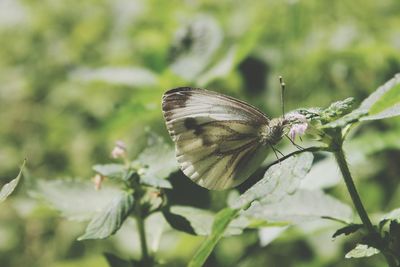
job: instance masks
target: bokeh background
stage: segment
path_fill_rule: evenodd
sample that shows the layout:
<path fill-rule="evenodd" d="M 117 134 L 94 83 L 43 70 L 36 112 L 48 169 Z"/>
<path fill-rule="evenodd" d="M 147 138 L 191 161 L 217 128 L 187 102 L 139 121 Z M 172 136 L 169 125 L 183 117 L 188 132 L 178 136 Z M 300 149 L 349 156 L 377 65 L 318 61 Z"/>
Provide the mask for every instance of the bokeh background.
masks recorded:
<path fill-rule="evenodd" d="M 204 87 L 241 98 L 259 107 L 271 117 L 280 116 L 280 92 L 278 76 L 283 75 L 287 85 L 285 104 L 287 110 L 303 107 L 326 106 L 334 101 L 353 96 L 357 103 L 400 70 L 400 2 L 395 0 L 320 1 L 316 0 L 255 1 L 197 0 L 176 1 L 102 0 L 66 1 L 50 0 L 0 0 L 0 186 L 15 177 L 24 158 L 28 159 L 29 174 L 12 197 L 0 205 L 0 266 L 14 267 L 27 266 L 107 266 L 102 253 L 108 250 L 127 258 L 137 256 L 140 250 L 127 234 L 119 234 L 108 240 L 78 242 L 76 238 L 83 232 L 86 223 L 66 220 L 45 201 L 31 192 L 30 184 L 55 179 L 80 179 L 90 182 L 93 175 L 92 164 L 108 162 L 115 140 L 125 140 L 132 158 L 145 146 L 146 132 L 157 132 L 169 143 L 160 108 L 161 95 L 168 89 L 180 86 Z M 247 231 L 241 235 L 224 239 L 218 246 L 208 262 L 209 266 L 378 266 L 384 262 L 378 256 L 357 260 L 347 260 L 342 257 L 355 244 L 353 239 L 334 243 L 330 237 L 333 231 L 321 233 L 291 230 L 264 248 L 259 245 L 257 231 Z M 358 127 L 354 136 L 363 135 L 352 148 L 369 154 L 352 167 L 359 169 L 362 179 L 356 181 L 367 209 L 374 215 L 399 206 L 400 123 L 398 118 Z M 158 254 L 167 266 L 184 266 L 203 239 L 178 232 L 166 227 Z M 225 193 L 210 193 L 201 189 L 195 194 L 182 193 L 190 186 L 183 176 L 176 183 L 172 201 L 217 210 L 224 206 Z M 326 190 L 351 204 L 342 183 Z"/>

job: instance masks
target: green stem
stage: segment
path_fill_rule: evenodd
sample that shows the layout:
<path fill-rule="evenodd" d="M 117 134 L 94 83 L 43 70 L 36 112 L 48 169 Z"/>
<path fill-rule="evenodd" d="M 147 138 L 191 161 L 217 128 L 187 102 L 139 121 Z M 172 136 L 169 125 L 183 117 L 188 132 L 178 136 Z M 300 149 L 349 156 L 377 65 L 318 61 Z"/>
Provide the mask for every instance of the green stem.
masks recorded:
<path fill-rule="evenodd" d="M 370 233 L 377 233 L 375 228 L 374 228 L 362 203 L 354 183 L 347 163 L 342 149 L 340 147 L 340 149 L 334 152 L 335 157 L 340 169 L 343 176 L 344 180 L 353 202 L 362 222 L 366 228 Z"/>
<path fill-rule="evenodd" d="M 146 236 L 144 218 L 141 210 L 140 201 L 136 201 L 135 206 L 136 219 L 139 235 L 141 248 L 142 256 L 142 262 L 146 264 L 150 262 L 150 257 L 148 251 Z"/>
<path fill-rule="evenodd" d="M 145 192 L 139 182 L 139 177 L 136 172 L 135 177 L 132 178 L 130 187 L 134 189 L 133 193 L 134 201 L 134 210 L 139 236 L 142 255 L 141 260 L 144 266 L 151 266 L 151 258 L 148 251 L 147 240 L 146 241 L 145 221 L 146 215 L 143 211 L 141 201 Z"/>
<path fill-rule="evenodd" d="M 342 140 L 340 140 L 340 143 L 338 143 L 334 152 L 335 157 L 340 169 L 344 179 L 345 183 L 355 207 L 364 226 L 368 231 L 370 235 L 374 237 L 374 239 L 379 240 L 380 246 L 379 248 L 384 256 L 387 262 L 390 267 L 397 267 L 396 261 L 393 256 L 387 253 L 387 246 L 373 225 L 362 203 L 352 178 L 342 147 Z"/>

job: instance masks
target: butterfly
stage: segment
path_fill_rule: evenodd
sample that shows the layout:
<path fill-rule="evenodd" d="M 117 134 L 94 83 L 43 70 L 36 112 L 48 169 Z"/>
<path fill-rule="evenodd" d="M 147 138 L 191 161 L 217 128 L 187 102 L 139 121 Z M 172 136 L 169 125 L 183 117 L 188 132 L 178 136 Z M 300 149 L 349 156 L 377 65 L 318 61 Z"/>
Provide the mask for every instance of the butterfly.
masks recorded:
<path fill-rule="evenodd" d="M 162 97 L 162 109 L 168 131 L 175 144 L 176 157 L 181 169 L 186 176 L 199 185 L 208 189 L 223 190 L 237 186 L 247 179 L 263 162 L 270 151 L 282 138 L 286 134 L 286 130 L 291 122 L 284 117 L 269 119 L 265 114 L 255 107 L 235 98 L 212 91 L 197 88 L 185 87 L 168 90 Z"/>

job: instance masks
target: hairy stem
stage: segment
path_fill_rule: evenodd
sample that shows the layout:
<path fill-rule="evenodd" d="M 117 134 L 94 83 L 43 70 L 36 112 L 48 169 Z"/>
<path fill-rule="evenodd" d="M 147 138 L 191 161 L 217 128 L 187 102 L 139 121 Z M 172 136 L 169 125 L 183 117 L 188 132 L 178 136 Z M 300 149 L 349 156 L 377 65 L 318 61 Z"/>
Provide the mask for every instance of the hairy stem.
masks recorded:
<path fill-rule="evenodd" d="M 362 222 L 364 226 L 372 237 L 380 243 L 379 248 L 384 256 L 387 262 L 389 267 L 397 267 L 396 262 L 392 255 L 387 252 L 387 246 L 373 225 L 363 205 L 356 188 L 347 163 L 342 147 L 342 141 L 338 145 L 334 152 L 335 158 L 338 164 L 344 179 L 347 188 L 351 197 L 353 203 Z"/>

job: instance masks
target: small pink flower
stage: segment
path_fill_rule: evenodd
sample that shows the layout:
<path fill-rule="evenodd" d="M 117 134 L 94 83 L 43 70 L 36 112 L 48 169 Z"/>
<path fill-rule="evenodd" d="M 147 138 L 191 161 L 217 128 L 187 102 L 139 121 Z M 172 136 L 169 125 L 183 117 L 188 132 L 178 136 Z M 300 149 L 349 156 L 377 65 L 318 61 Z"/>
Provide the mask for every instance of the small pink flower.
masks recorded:
<path fill-rule="evenodd" d="M 300 136 L 303 135 L 305 133 L 308 127 L 308 123 L 306 117 L 303 115 L 296 113 L 289 115 L 288 118 L 292 123 L 289 131 L 289 135 L 292 140 L 293 142 L 298 134 Z"/>
<path fill-rule="evenodd" d="M 101 189 L 101 185 L 105 178 L 105 177 L 99 174 L 96 174 L 93 178 L 93 179 L 95 186 L 95 190 L 99 190 Z"/>
<path fill-rule="evenodd" d="M 126 155 L 126 146 L 124 142 L 122 141 L 117 141 L 116 144 L 113 149 L 111 153 L 111 157 L 115 159 L 125 157 Z"/>

